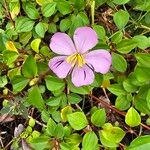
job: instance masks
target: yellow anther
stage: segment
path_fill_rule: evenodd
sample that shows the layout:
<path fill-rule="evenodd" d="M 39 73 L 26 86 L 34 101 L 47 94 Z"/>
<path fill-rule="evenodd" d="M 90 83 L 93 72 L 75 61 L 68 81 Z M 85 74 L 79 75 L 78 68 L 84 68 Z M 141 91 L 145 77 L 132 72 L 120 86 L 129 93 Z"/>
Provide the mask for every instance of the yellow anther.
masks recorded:
<path fill-rule="evenodd" d="M 77 67 L 82 67 L 85 63 L 84 57 L 81 55 L 77 53 L 72 55 L 71 55 L 67 57 L 66 61 L 68 62 L 66 63 L 71 63 L 72 67 L 75 65 L 79 66 Z"/>

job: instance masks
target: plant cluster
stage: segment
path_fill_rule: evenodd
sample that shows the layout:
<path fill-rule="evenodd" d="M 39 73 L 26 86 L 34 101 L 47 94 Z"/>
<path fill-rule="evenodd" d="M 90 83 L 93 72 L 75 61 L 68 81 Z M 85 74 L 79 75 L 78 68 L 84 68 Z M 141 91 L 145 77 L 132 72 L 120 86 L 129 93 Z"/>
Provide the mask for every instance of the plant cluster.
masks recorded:
<path fill-rule="evenodd" d="M 146 150 L 150 149 L 150 63 L 150 0 L 1 0 L 0 3 L 0 100 L 0 149 L 5 150 L 9 149 L 16 150 L 98 150 L 102 149 L 109 150 Z M 63 56 L 56 56 L 56 53 L 60 55 L 67 55 L 67 58 L 63 59 L 75 69 L 70 73 L 67 64 L 59 67 L 62 62 L 54 68 L 53 60 L 57 57 L 65 57 Z M 70 38 L 75 36 L 74 45 L 80 51 L 92 50 L 85 55 L 89 57 L 84 61 L 85 53 L 71 53 L 66 44 L 70 43 Z M 88 66 L 91 70 L 76 70 L 83 67 L 89 60 Z M 97 56 L 89 55 L 96 51 L 100 51 Z M 65 35 L 61 38 L 55 38 L 56 34 Z M 81 40 L 85 40 L 86 45 L 80 47 L 84 42 Z M 77 32 L 81 29 L 85 29 L 85 32 Z M 78 39 L 78 35 L 83 37 Z M 89 39 L 93 39 L 93 43 Z"/>

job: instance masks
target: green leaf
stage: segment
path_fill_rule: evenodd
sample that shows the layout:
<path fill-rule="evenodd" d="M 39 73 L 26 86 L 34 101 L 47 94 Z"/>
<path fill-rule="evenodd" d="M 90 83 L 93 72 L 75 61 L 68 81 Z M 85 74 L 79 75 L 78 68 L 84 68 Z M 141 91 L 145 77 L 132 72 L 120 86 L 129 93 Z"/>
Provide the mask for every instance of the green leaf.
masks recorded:
<path fill-rule="evenodd" d="M 9 66 L 10 65 L 11 66 L 15 61 L 18 57 L 18 53 L 14 51 L 5 50 L 3 53 L 3 58 L 7 65 Z"/>
<path fill-rule="evenodd" d="M 120 5 L 122 5 L 127 3 L 131 0 L 113 0 L 114 3 Z"/>
<path fill-rule="evenodd" d="M 27 59 L 25 61 L 22 68 L 22 72 L 24 76 L 24 77 L 31 78 L 36 76 L 37 74 L 37 67 L 36 62 L 32 55 L 29 55 Z"/>
<path fill-rule="evenodd" d="M 97 34 L 99 39 L 105 41 L 106 37 L 106 33 L 104 27 L 99 25 L 94 25 L 92 26 L 94 30 L 95 30 Z"/>
<path fill-rule="evenodd" d="M 146 67 L 150 68 L 150 54 L 146 53 L 139 53 L 135 54 L 136 59 L 138 63 L 138 66 L 142 67 Z"/>
<path fill-rule="evenodd" d="M 120 42 L 122 39 L 123 35 L 122 31 L 118 31 L 114 33 L 111 38 L 111 41 L 116 44 Z"/>
<path fill-rule="evenodd" d="M 41 6 L 43 7 L 41 8 L 43 16 L 48 17 L 52 16 L 54 14 L 56 7 L 56 3 L 54 2 L 50 2 L 52 3 L 47 3 Z"/>
<path fill-rule="evenodd" d="M 57 8 L 60 13 L 64 15 L 68 14 L 72 12 L 72 9 L 70 3 L 68 1 L 60 0 L 62 1 L 58 1 L 57 4 Z"/>
<path fill-rule="evenodd" d="M 84 128 L 88 125 L 88 122 L 84 113 L 82 112 L 74 112 L 76 113 L 69 114 L 67 115 L 68 121 L 72 128 L 76 130 L 80 130 Z"/>
<path fill-rule="evenodd" d="M 67 121 L 67 115 L 72 113 L 72 107 L 68 105 L 69 106 L 65 106 L 62 110 L 61 108 L 61 117 L 64 123 L 65 122 Z"/>
<path fill-rule="evenodd" d="M 37 53 L 39 53 L 39 46 L 41 42 L 41 39 L 34 39 L 31 43 L 31 48 Z"/>
<path fill-rule="evenodd" d="M 150 88 L 150 86 L 148 85 L 145 85 L 141 86 L 137 94 L 134 99 L 135 108 L 139 110 L 141 112 L 145 114 L 150 114 L 150 110 L 148 106 L 147 100 L 145 99 L 147 99 L 148 91 Z"/>
<path fill-rule="evenodd" d="M 8 83 L 7 76 L 0 76 L 0 88 L 2 88 Z"/>
<path fill-rule="evenodd" d="M 127 110 L 130 106 L 131 104 L 132 96 L 130 95 L 131 96 L 125 95 L 119 95 L 116 100 L 115 103 L 116 108 L 117 108 L 123 111 L 123 110 Z"/>
<path fill-rule="evenodd" d="M 57 32 L 57 27 L 55 23 L 50 23 L 48 27 L 48 31 L 49 33 L 53 33 Z"/>
<path fill-rule="evenodd" d="M 123 56 L 122 56 L 118 54 L 113 52 L 112 55 L 112 65 L 117 71 L 121 72 L 125 72 L 127 68 L 127 63 Z"/>
<path fill-rule="evenodd" d="M 143 83 L 149 81 L 150 81 L 150 73 L 149 68 L 143 67 L 139 67 L 137 66 L 134 71 L 136 79 L 140 82 Z"/>
<path fill-rule="evenodd" d="M 29 81 L 30 80 L 22 76 L 15 76 L 11 81 L 13 87 L 13 91 L 15 94 L 21 91 L 25 88 Z"/>
<path fill-rule="evenodd" d="M 113 19 L 115 23 L 118 28 L 119 29 L 123 29 L 125 27 L 129 20 L 129 13 L 128 12 L 123 10 L 120 10 L 114 14 Z"/>
<path fill-rule="evenodd" d="M 132 50 L 137 46 L 137 42 L 135 40 L 129 39 L 125 39 L 121 41 L 122 42 L 117 43 L 117 51 L 124 54 L 128 53 Z"/>
<path fill-rule="evenodd" d="M 28 16 L 29 18 L 34 19 L 38 19 L 39 18 L 39 14 L 37 9 L 35 7 L 35 5 L 34 5 L 29 2 L 25 2 L 24 4 L 23 2 L 23 8 L 25 12 Z"/>
<path fill-rule="evenodd" d="M 131 142 L 129 147 L 126 148 L 126 150 L 148 150 L 150 147 L 150 135 L 144 135 L 146 136 L 142 136 L 138 137 Z"/>
<path fill-rule="evenodd" d="M 60 122 L 56 127 L 54 133 L 54 137 L 58 138 L 62 138 L 64 135 L 64 129 L 62 124 Z"/>
<path fill-rule="evenodd" d="M 62 98 L 63 94 L 60 95 L 56 97 L 52 97 L 47 100 L 46 104 L 49 106 L 59 106 L 60 103 Z"/>
<path fill-rule="evenodd" d="M 52 76 L 50 76 L 50 75 L 46 77 L 45 80 L 47 89 L 51 91 L 56 91 L 61 89 L 65 87 L 65 85 L 64 81 L 56 77 Z"/>
<path fill-rule="evenodd" d="M 30 88 L 28 92 L 28 96 L 27 101 L 30 105 L 32 105 L 41 110 L 43 110 L 45 108 L 45 104 L 40 92 L 39 88 L 37 86 L 33 86 L 35 87 Z"/>
<path fill-rule="evenodd" d="M 109 86 L 108 90 L 112 93 L 118 96 L 119 95 L 126 95 L 127 93 L 124 89 L 122 85 L 120 84 L 113 84 Z"/>
<path fill-rule="evenodd" d="M 150 89 L 149 89 L 146 97 L 147 105 L 150 110 Z"/>
<path fill-rule="evenodd" d="M 137 43 L 137 47 L 139 47 L 139 48 L 144 50 L 145 49 L 149 47 L 150 46 L 149 41 L 149 40 L 146 36 L 142 35 L 136 35 L 138 36 L 134 36 L 133 38 Z"/>
<path fill-rule="evenodd" d="M 85 1 L 83 0 L 74 0 L 74 7 L 78 10 L 80 10 L 84 8 L 85 6 Z"/>
<path fill-rule="evenodd" d="M 137 86 L 135 85 L 131 82 L 131 79 L 127 79 L 123 81 L 123 86 L 126 91 L 131 93 L 137 91 Z"/>
<path fill-rule="evenodd" d="M 44 38 L 45 33 L 48 29 L 48 24 L 40 22 L 35 26 L 35 30 L 38 35 L 42 38 Z"/>
<path fill-rule="evenodd" d="M 102 143 L 104 146 L 112 148 L 114 147 L 117 147 L 118 145 L 125 135 L 125 133 L 121 128 L 117 127 L 113 127 L 110 123 L 106 123 L 103 127 L 103 128 L 104 129 L 99 132 L 101 144 Z"/>
<path fill-rule="evenodd" d="M 125 117 L 125 120 L 126 124 L 132 127 L 138 126 L 141 122 L 141 118 L 138 112 L 132 107 L 128 110 L 128 111 Z"/>
<path fill-rule="evenodd" d="M 26 17 L 18 17 L 16 20 L 16 27 L 15 25 L 16 29 L 16 30 L 18 33 L 23 32 L 28 32 L 32 30 L 35 22 L 30 19 Z"/>
<path fill-rule="evenodd" d="M 45 136 L 41 137 L 40 137 L 32 139 L 32 142 L 31 140 L 30 144 L 33 149 L 40 150 L 42 150 L 47 149 L 51 147 L 52 146 L 49 146 L 53 144 L 49 141 L 49 137 Z"/>
<path fill-rule="evenodd" d="M 47 126 L 47 130 L 46 128 L 47 133 L 51 136 L 54 136 L 55 128 L 56 128 L 56 124 L 53 120 L 53 119 L 50 118 L 48 121 Z"/>
<path fill-rule="evenodd" d="M 98 109 L 92 114 L 91 118 L 91 122 L 96 126 L 99 127 L 103 126 L 106 120 L 106 114 L 105 109 Z"/>
<path fill-rule="evenodd" d="M 67 31 L 69 29 L 71 24 L 71 20 L 69 19 L 62 19 L 60 23 L 60 30 L 63 32 Z"/>
<path fill-rule="evenodd" d="M 26 45 L 28 43 L 32 36 L 32 32 L 26 32 L 24 33 L 20 33 L 19 36 L 19 40 L 22 44 Z"/>
<path fill-rule="evenodd" d="M 96 134 L 92 131 L 89 131 L 89 132 L 85 134 L 83 138 L 82 145 L 83 150 L 95 150 L 95 146 L 96 147 L 98 143 L 98 139 Z"/>
<path fill-rule="evenodd" d="M 72 93 L 68 95 L 68 102 L 71 104 L 75 104 L 79 103 L 82 99 L 80 96 L 74 93 Z"/>

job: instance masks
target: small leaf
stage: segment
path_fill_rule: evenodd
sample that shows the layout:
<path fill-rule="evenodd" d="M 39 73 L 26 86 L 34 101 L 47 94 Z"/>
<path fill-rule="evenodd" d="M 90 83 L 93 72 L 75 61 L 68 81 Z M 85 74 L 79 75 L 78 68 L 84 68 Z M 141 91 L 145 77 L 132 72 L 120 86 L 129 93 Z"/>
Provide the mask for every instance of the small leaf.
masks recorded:
<path fill-rule="evenodd" d="M 115 103 L 116 108 L 118 108 L 120 110 L 125 110 L 129 108 L 131 104 L 131 100 L 133 99 L 129 99 L 133 97 L 131 96 L 125 95 L 121 95 L 117 97 Z"/>
<path fill-rule="evenodd" d="M 137 42 L 135 40 L 129 39 L 125 39 L 121 41 L 122 42 L 117 43 L 117 51 L 124 54 L 128 53 L 132 50 L 137 46 Z"/>
<path fill-rule="evenodd" d="M 111 84 L 108 88 L 109 91 L 118 96 L 119 95 L 126 95 L 127 93 L 124 89 L 122 85 L 120 84 Z"/>
<path fill-rule="evenodd" d="M 96 147 L 98 143 L 98 139 L 96 135 L 93 131 L 89 131 L 91 132 L 86 133 L 83 138 L 82 145 L 83 150 L 95 150 L 95 146 Z"/>
<path fill-rule="evenodd" d="M 129 147 L 126 148 L 126 150 L 148 150 L 150 147 L 150 135 L 144 135 L 146 136 L 142 136 L 138 137 L 131 142 Z"/>
<path fill-rule="evenodd" d="M 119 10 L 119 11 L 115 13 L 113 19 L 116 25 L 119 29 L 123 29 L 125 27 L 129 20 L 129 13 L 128 12 L 123 10 Z"/>
<path fill-rule="evenodd" d="M 69 29 L 71 24 L 71 20 L 69 19 L 62 19 L 60 23 L 60 30 L 63 32 L 67 31 Z"/>
<path fill-rule="evenodd" d="M 22 68 L 22 72 L 25 77 L 30 78 L 35 77 L 37 74 L 37 67 L 36 62 L 32 55 L 29 55 L 25 62 L 24 63 Z"/>
<path fill-rule="evenodd" d="M 100 40 L 104 40 L 105 42 L 106 36 L 106 32 L 103 26 L 98 25 L 94 25 L 92 26 L 93 28 L 96 32 L 98 36 L 98 37 Z"/>
<path fill-rule="evenodd" d="M 54 136 L 55 129 L 56 127 L 56 123 L 50 118 L 47 124 L 47 130 L 46 128 L 47 133 L 51 136 Z"/>
<path fill-rule="evenodd" d="M 121 72 L 125 72 L 127 68 L 127 63 L 123 56 L 120 55 L 116 53 L 112 53 L 112 65 L 117 71 Z"/>
<path fill-rule="evenodd" d="M 80 130 L 84 128 L 88 125 L 88 122 L 84 113 L 82 112 L 77 112 L 67 115 L 68 121 L 72 128 L 76 130 Z"/>
<path fill-rule="evenodd" d="M 136 59 L 138 63 L 138 66 L 142 67 L 146 67 L 150 68 L 150 54 L 146 53 L 139 53 L 135 54 Z"/>
<path fill-rule="evenodd" d="M 72 93 L 68 95 L 68 102 L 71 104 L 75 104 L 79 103 L 82 99 L 78 94 Z"/>
<path fill-rule="evenodd" d="M 16 31 L 19 33 L 24 32 L 28 32 L 32 30 L 35 22 L 30 19 L 26 17 L 18 17 L 16 20 Z"/>
<path fill-rule="evenodd" d="M 99 109 L 97 110 L 93 113 L 91 117 L 91 121 L 95 126 L 99 127 L 103 126 L 104 122 L 105 124 L 106 118 L 106 114 L 105 109 Z"/>
<path fill-rule="evenodd" d="M 68 121 L 67 120 L 67 115 L 72 113 L 72 107 L 71 106 L 67 106 L 62 109 L 61 110 L 61 117 L 64 122 Z"/>
<path fill-rule="evenodd" d="M 30 90 L 29 88 L 27 102 L 31 105 L 32 105 L 41 110 L 43 110 L 45 106 L 45 104 L 40 92 L 39 88 L 36 86 L 32 87 Z"/>
<path fill-rule="evenodd" d="M 31 43 L 31 48 L 37 53 L 39 53 L 39 46 L 41 42 L 41 39 L 34 39 Z"/>
<path fill-rule="evenodd" d="M 104 146 L 112 148 L 114 147 L 117 147 L 118 145 L 125 135 L 125 133 L 121 128 L 117 127 L 113 127 L 110 123 L 106 123 L 103 127 L 103 128 L 104 129 L 99 132 L 101 144 L 102 143 Z"/>
<path fill-rule="evenodd" d="M 123 37 L 123 33 L 120 31 L 118 31 L 114 33 L 111 37 L 111 41 L 116 44 L 120 42 L 121 41 Z"/>
<path fill-rule="evenodd" d="M 0 88 L 3 88 L 8 82 L 6 74 L 5 76 L 0 76 Z"/>
<path fill-rule="evenodd" d="M 149 41 L 149 40 L 146 36 L 142 35 L 136 35 L 138 36 L 134 36 L 133 38 L 137 43 L 137 47 L 139 47 L 139 48 L 144 50 L 145 49 L 149 47 L 150 46 Z"/>
<path fill-rule="evenodd" d="M 56 91 L 61 89 L 65 87 L 65 85 L 64 81 L 56 77 L 52 76 L 50 76 L 50 75 L 46 77 L 45 80 L 47 89 L 51 91 Z"/>
<path fill-rule="evenodd" d="M 23 2 L 23 8 L 25 12 L 28 16 L 29 18 L 34 19 L 38 19 L 39 17 L 38 9 L 35 8 L 35 4 L 34 6 L 33 4 L 29 2 L 25 2 L 24 4 Z"/>
<path fill-rule="evenodd" d="M 60 13 L 64 15 L 68 14 L 72 12 L 72 10 L 71 6 L 69 2 L 64 0 L 60 0 L 62 1 L 58 1 L 57 4 L 57 8 Z"/>
<path fill-rule="evenodd" d="M 60 122 L 56 127 L 54 133 L 54 137 L 58 138 L 62 138 L 64 135 L 64 129 L 62 124 Z"/>
<path fill-rule="evenodd" d="M 35 30 L 38 35 L 42 38 L 44 38 L 45 33 L 48 29 L 48 24 L 40 22 L 35 26 Z"/>
<path fill-rule="evenodd" d="M 47 3 L 41 6 L 43 7 L 41 8 L 43 16 L 48 17 L 52 16 L 54 14 L 56 6 L 56 3 L 54 2 L 50 2 L 52 3 Z"/>
<path fill-rule="evenodd" d="M 13 87 L 13 91 L 15 94 L 21 91 L 25 88 L 29 81 L 30 80 L 22 76 L 15 76 L 11 81 Z"/>
<path fill-rule="evenodd" d="M 18 53 L 18 51 L 15 46 L 13 42 L 11 41 L 7 41 L 6 44 L 6 49 L 12 51 L 14 51 Z"/>
<path fill-rule="evenodd" d="M 138 112 L 132 107 L 128 110 L 128 111 L 125 117 L 125 120 L 126 124 L 132 127 L 138 126 L 141 122 L 141 118 Z"/>

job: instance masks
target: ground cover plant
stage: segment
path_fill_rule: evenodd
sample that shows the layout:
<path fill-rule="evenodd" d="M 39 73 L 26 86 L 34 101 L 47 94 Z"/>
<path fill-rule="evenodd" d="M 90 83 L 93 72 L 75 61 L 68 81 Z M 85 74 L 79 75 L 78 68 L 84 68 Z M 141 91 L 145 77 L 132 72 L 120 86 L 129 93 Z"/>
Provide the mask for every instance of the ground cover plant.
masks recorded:
<path fill-rule="evenodd" d="M 150 53 L 150 0 L 0 0 L 0 109 L 0 149 L 3 150 L 92 150 L 150 150 Z"/>

